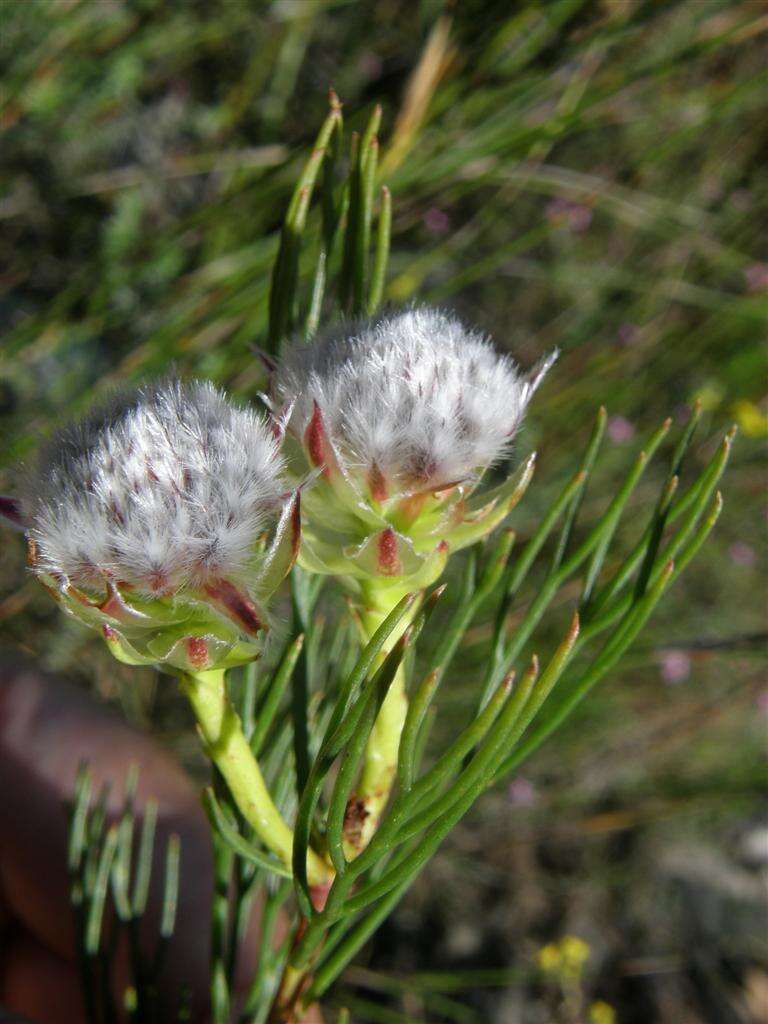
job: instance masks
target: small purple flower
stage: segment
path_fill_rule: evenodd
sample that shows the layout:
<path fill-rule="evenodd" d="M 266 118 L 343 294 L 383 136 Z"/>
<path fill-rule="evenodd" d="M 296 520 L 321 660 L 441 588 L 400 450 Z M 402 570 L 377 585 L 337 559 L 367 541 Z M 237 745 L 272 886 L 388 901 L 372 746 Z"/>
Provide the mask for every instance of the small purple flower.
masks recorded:
<path fill-rule="evenodd" d="M 738 210 L 743 212 L 748 210 L 752 207 L 753 199 L 752 195 L 749 190 L 742 188 L 738 188 L 731 193 L 729 200 L 733 207 Z"/>
<path fill-rule="evenodd" d="M 674 407 L 673 413 L 676 422 L 682 425 L 688 423 L 691 416 L 691 406 L 686 403 L 680 403 Z"/>
<path fill-rule="evenodd" d="M 736 541 L 729 548 L 729 556 L 732 562 L 740 567 L 750 568 L 754 566 L 757 560 L 757 556 L 753 547 L 745 542 L 741 541 Z"/>
<path fill-rule="evenodd" d="M 527 808 L 535 806 L 538 801 L 538 795 L 535 787 L 529 780 L 522 776 L 518 776 L 511 781 L 508 787 L 508 797 L 509 801 L 513 806 Z"/>
<path fill-rule="evenodd" d="M 610 438 L 614 443 L 618 444 L 625 443 L 633 439 L 635 435 L 635 428 L 633 424 L 623 416 L 617 415 L 609 418 L 607 426 L 607 431 Z"/>
<path fill-rule="evenodd" d="M 554 198 L 545 206 L 545 215 L 551 224 L 555 224 L 559 223 L 564 219 L 566 206 L 567 201 L 561 198 Z"/>
<path fill-rule="evenodd" d="M 768 291 L 768 263 L 755 262 L 744 269 L 744 275 L 747 291 L 751 293 L 763 292 Z"/>
<path fill-rule="evenodd" d="M 574 233 L 582 233 L 588 230 L 591 224 L 593 216 L 593 212 L 589 207 L 579 204 L 573 204 L 569 214 L 569 226 Z"/>
<path fill-rule="evenodd" d="M 448 216 L 443 209 L 432 206 L 423 214 L 423 222 L 428 231 L 432 234 L 437 235 L 445 234 L 450 229 L 450 221 Z"/>
<path fill-rule="evenodd" d="M 358 66 L 361 73 L 367 78 L 372 80 L 377 79 L 381 76 L 383 64 L 381 57 L 372 51 L 364 51 L 361 55 L 358 61 Z"/>
<path fill-rule="evenodd" d="M 585 232 L 591 224 L 593 213 L 590 207 L 559 197 L 550 201 L 545 208 L 545 215 L 553 226 L 563 226 L 577 234 Z"/>
<path fill-rule="evenodd" d="M 631 346 L 638 339 L 640 331 L 638 325 L 628 322 L 620 325 L 617 331 L 617 335 L 619 343 L 624 346 Z"/>
<path fill-rule="evenodd" d="M 675 684 L 684 681 L 689 677 L 691 668 L 691 660 L 686 651 L 678 649 L 662 651 L 660 658 L 660 667 L 662 679 L 669 684 Z"/>
<path fill-rule="evenodd" d="M 755 702 L 757 709 L 763 714 L 768 715 L 768 688 L 764 688 L 756 697 Z"/>

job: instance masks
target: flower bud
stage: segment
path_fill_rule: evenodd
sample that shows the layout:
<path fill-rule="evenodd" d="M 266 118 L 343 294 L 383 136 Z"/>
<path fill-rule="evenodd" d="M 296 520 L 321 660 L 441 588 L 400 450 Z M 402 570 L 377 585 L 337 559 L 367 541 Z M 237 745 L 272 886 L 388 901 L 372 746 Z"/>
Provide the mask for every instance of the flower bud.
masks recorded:
<path fill-rule="evenodd" d="M 310 571 L 339 574 L 358 589 L 373 580 L 414 589 L 426 586 L 439 576 L 449 552 L 474 543 L 501 522 L 522 494 L 532 472 L 533 460 L 493 490 L 480 494 L 475 492 L 486 469 L 508 454 L 531 397 L 557 354 L 551 355 L 529 375 L 522 375 L 509 357 L 496 353 L 489 341 L 448 314 L 429 308 L 417 308 L 328 332 L 309 345 L 298 344 L 288 352 L 273 381 L 270 402 L 279 434 L 285 433 L 284 449 L 290 471 L 298 478 L 313 468 L 320 476 L 305 496 L 301 564 Z"/>
<path fill-rule="evenodd" d="M 169 382 L 126 396 L 55 438 L 43 452 L 21 507 L 28 533 L 30 568 L 68 613 L 101 632 L 117 659 L 133 664 L 157 664 L 183 671 L 223 668 L 251 660 L 260 653 L 268 623 L 263 604 L 295 561 L 299 540 L 298 492 L 286 496 L 277 442 L 265 422 L 253 412 L 236 408 L 211 384 Z"/>

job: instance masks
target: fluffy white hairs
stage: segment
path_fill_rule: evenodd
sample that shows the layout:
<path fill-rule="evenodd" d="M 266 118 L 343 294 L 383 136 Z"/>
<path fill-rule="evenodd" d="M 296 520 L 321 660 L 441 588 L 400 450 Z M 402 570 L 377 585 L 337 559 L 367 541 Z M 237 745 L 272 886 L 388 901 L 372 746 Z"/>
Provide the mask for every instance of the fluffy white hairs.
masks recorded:
<path fill-rule="evenodd" d="M 446 312 L 424 306 L 346 326 L 321 336 L 309 346 L 298 344 L 287 354 L 274 382 L 276 399 L 293 407 L 290 428 L 299 433 L 310 423 L 316 403 L 328 434 L 348 467 L 406 490 L 435 489 L 471 478 L 507 452 L 530 398 L 556 356 L 555 352 L 528 376 L 521 374 L 510 357 L 496 353 L 490 342 Z"/>
<path fill-rule="evenodd" d="M 280 476 L 283 467 L 276 442 L 263 419 L 252 411 L 233 407 L 222 393 L 209 383 L 183 384 L 171 380 L 120 398 L 53 440 L 44 451 L 24 502 L 36 551 L 36 570 L 84 584 L 102 582 L 104 575 L 133 585 L 143 592 L 171 593 L 187 585 L 199 585 L 217 577 L 238 578 L 252 570 L 255 543 L 273 514 L 285 486 Z"/>

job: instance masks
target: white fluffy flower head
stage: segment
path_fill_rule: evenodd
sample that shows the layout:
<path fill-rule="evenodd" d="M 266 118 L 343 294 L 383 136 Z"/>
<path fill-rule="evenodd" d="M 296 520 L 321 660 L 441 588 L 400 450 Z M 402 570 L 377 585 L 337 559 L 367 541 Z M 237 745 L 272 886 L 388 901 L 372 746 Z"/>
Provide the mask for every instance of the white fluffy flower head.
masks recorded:
<path fill-rule="evenodd" d="M 254 549 L 267 524 L 279 514 L 282 463 L 273 434 L 258 414 L 232 406 L 223 394 L 209 383 L 166 383 L 140 390 L 57 437 L 45 451 L 24 503 L 35 548 L 35 571 L 83 585 L 102 585 L 105 578 L 153 594 L 172 594 L 187 586 L 199 587 L 219 578 L 244 579 L 253 574 Z"/>
<path fill-rule="evenodd" d="M 294 346 L 275 379 L 275 398 L 292 408 L 290 430 L 303 435 L 318 408 L 328 435 L 346 469 L 364 478 L 373 497 L 440 489 L 472 479 L 507 452 L 532 395 L 554 357 L 550 357 L 529 376 L 521 374 L 510 357 L 498 354 L 488 340 L 443 311 L 421 307 L 346 327 L 323 336 L 309 346 Z"/>

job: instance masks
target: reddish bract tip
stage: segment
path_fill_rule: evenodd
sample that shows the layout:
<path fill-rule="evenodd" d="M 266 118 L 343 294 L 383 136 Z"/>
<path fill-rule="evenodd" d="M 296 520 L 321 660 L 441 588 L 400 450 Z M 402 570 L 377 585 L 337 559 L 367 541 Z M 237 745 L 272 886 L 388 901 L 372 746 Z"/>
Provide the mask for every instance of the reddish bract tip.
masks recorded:
<path fill-rule="evenodd" d="M 6 520 L 13 528 L 20 530 L 24 530 L 26 525 L 20 502 L 13 498 L 6 496 L 0 496 L 0 516 Z"/>
<path fill-rule="evenodd" d="M 160 594 L 168 589 L 168 577 L 166 572 L 158 569 L 152 572 L 148 576 L 147 581 L 151 590 L 155 594 Z"/>
<path fill-rule="evenodd" d="M 102 631 L 104 636 L 107 641 L 116 641 L 118 636 L 117 632 L 109 625 L 105 623 L 102 626 Z"/>
<path fill-rule="evenodd" d="M 316 885 L 310 887 L 310 897 L 313 907 L 317 912 L 321 912 L 325 907 L 332 883 L 332 879 L 327 882 Z"/>
<path fill-rule="evenodd" d="M 322 468 L 323 475 L 328 476 L 327 457 L 327 438 L 321 412 L 318 403 L 314 401 L 312 417 L 305 431 L 304 440 L 310 460 L 314 466 Z"/>
<path fill-rule="evenodd" d="M 296 490 L 295 497 L 291 514 L 291 537 L 293 561 L 295 561 L 299 551 L 301 536 L 301 504 L 300 491 Z"/>
<path fill-rule="evenodd" d="M 116 586 L 112 580 L 106 580 L 108 594 L 107 598 L 98 606 L 101 612 L 115 619 L 124 619 L 128 617 L 130 613 Z"/>
<path fill-rule="evenodd" d="M 246 594 L 240 592 L 233 584 L 226 580 L 220 580 L 205 587 L 205 593 L 221 605 L 230 617 L 241 625 L 245 631 L 254 635 L 267 628 L 259 617 L 256 606 Z"/>
<path fill-rule="evenodd" d="M 283 428 L 281 424 L 274 416 L 269 416 L 269 428 L 272 435 L 277 442 L 282 442 L 284 434 Z"/>
<path fill-rule="evenodd" d="M 199 670 L 207 667 L 209 663 L 208 649 L 206 640 L 201 637 L 188 637 L 185 642 L 188 658 L 192 667 Z"/>
<path fill-rule="evenodd" d="M 254 344 L 250 344 L 248 347 L 251 352 L 257 357 L 264 367 L 269 375 L 271 376 L 277 368 L 277 362 L 275 358 L 261 348 Z"/>
<path fill-rule="evenodd" d="M 567 638 L 569 642 L 574 642 L 578 637 L 580 630 L 580 617 L 578 611 L 575 611 L 568 631 Z"/>
<path fill-rule="evenodd" d="M 374 500 L 380 503 L 386 501 L 388 496 L 388 492 L 386 480 L 378 465 L 374 462 L 370 469 L 368 477 L 368 484 L 371 495 Z"/>
<path fill-rule="evenodd" d="M 378 537 L 378 567 L 380 572 L 384 575 L 393 576 L 401 573 L 401 566 L 397 546 L 397 538 L 393 529 L 390 527 L 380 533 Z"/>

